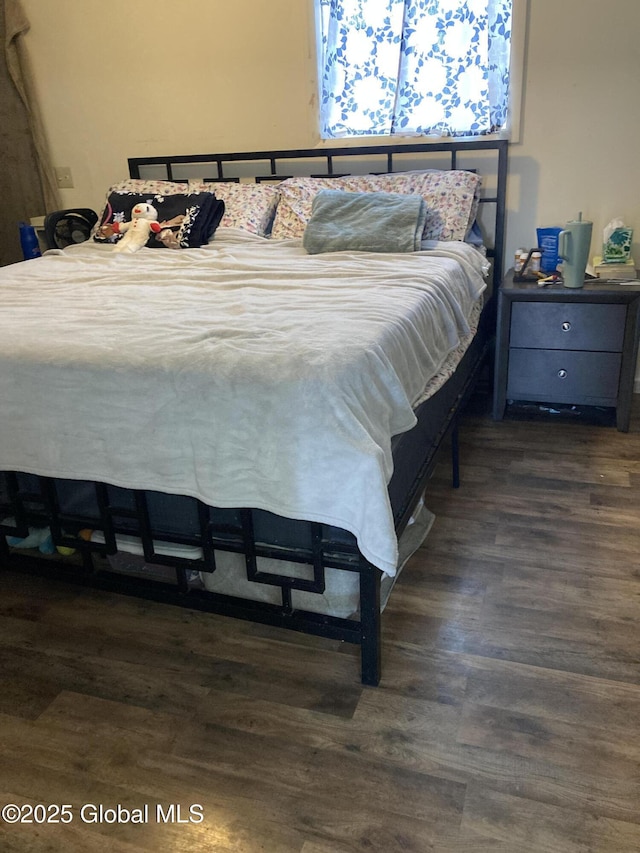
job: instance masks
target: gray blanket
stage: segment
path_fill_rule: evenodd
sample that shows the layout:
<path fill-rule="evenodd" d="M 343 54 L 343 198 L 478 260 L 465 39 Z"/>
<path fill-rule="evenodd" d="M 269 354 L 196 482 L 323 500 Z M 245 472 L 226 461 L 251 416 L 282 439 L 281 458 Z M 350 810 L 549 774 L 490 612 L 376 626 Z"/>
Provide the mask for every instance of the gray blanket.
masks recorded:
<path fill-rule="evenodd" d="M 372 252 L 412 252 L 420 249 L 427 211 L 426 204 L 422 196 L 379 192 L 354 193 L 337 190 L 321 190 L 313 200 L 312 214 L 303 237 L 303 246 L 309 254 L 350 250 Z"/>

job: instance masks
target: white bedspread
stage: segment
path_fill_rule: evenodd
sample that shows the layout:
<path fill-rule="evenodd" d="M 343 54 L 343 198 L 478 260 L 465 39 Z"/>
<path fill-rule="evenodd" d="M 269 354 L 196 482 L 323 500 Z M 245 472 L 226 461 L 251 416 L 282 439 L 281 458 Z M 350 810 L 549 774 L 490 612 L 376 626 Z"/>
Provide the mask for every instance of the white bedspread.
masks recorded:
<path fill-rule="evenodd" d="M 85 244 L 0 270 L 0 469 L 107 482 L 115 485 L 189 495 L 220 507 L 256 507 L 289 517 L 326 522 L 353 532 L 365 557 L 391 576 L 396 570 L 397 546 L 387 488 L 392 471 L 391 437 L 414 426 L 413 402 L 467 329 L 467 318 L 485 286 L 486 261 L 478 251 L 464 244 L 434 244 L 431 250 L 401 255 L 348 252 L 308 256 L 297 241 L 273 242 L 227 230 L 204 249 L 177 251 L 144 249 L 133 255 L 113 253 L 111 247 Z"/>

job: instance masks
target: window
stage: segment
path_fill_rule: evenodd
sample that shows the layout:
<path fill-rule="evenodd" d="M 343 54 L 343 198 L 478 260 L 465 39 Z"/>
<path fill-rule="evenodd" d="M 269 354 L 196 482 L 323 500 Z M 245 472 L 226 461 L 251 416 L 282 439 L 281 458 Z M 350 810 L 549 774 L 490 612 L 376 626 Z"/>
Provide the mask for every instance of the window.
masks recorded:
<path fill-rule="evenodd" d="M 500 131 L 507 126 L 510 78 L 509 72 L 513 0 L 316 0 L 319 55 L 321 135 L 326 138 L 372 135 L 410 135 L 473 136 Z"/>

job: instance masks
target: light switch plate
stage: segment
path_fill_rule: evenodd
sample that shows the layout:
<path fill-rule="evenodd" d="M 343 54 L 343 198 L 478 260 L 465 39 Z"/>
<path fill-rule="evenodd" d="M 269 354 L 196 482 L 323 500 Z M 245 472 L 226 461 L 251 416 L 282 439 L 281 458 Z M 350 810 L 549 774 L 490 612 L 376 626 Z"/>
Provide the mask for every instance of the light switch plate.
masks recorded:
<path fill-rule="evenodd" d="M 67 188 L 73 188 L 74 186 L 72 175 L 70 167 L 56 167 L 55 170 L 56 180 L 58 188 L 62 189 Z"/>

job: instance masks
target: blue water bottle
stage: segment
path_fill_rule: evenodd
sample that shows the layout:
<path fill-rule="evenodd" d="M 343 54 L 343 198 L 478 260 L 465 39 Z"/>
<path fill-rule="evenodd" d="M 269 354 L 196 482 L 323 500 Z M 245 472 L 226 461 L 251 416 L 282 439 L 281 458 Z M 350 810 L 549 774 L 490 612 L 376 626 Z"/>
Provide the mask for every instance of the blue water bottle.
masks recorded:
<path fill-rule="evenodd" d="M 20 223 L 20 240 L 24 258 L 25 260 L 40 257 L 41 255 L 38 239 L 34 226 L 24 223 Z"/>

